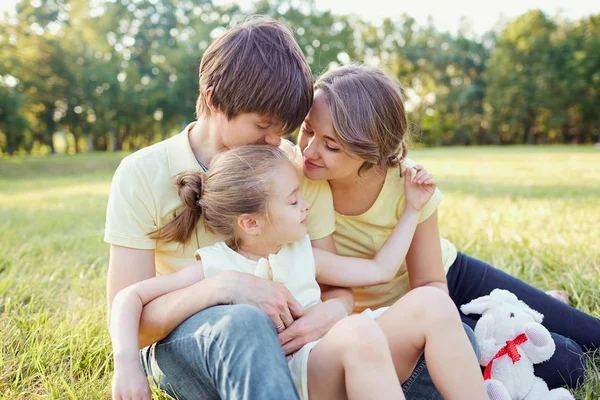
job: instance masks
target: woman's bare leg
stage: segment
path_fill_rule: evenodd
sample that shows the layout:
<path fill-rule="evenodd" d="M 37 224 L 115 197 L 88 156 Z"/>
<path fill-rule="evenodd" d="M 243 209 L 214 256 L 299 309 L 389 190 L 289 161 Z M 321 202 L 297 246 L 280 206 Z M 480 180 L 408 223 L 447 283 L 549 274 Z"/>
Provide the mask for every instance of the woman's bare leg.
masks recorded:
<path fill-rule="evenodd" d="M 352 400 L 371 399 L 404 399 L 400 383 L 394 369 L 394 365 L 386 338 L 378 324 L 370 318 L 364 316 L 354 315 L 343 319 L 336 324 L 311 351 L 308 361 L 308 384 L 309 396 L 311 400 L 327 399 L 325 400 L 348 399 Z"/>
<path fill-rule="evenodd" d="M 444 399 L 474 399 L 487 399 L 487 395 L 478 361 L 466 334 L 456 307 L 448 295 L 434 287 L 422 287 L 412 290 L 399 300 L 377 320 L 386 336 L 399 379 L 403 382 L 409 377 L 423 351 L 425 351 L 425 358 L 430 375 L 436 387 Z"/>

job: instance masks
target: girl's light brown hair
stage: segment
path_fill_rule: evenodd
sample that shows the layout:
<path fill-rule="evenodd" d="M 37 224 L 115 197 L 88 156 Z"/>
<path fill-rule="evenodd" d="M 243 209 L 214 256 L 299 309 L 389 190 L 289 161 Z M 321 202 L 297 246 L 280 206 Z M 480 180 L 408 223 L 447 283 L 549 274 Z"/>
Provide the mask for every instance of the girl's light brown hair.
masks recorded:
<path fill-rule="evenodd" d="M 380 70 L 362 65 L 350 65 L 334 69 L 321 76 L 315 84 L 315 90 L 321 90 L 327 99 L 334 128 L 343 148 L 359 156 L 364 162 L 358 172 L 360 173 L 374 167 L 386 167 L 398 166 L 407 153 L 406 137 L 408 129 L 408 122 L 404 106 L 402 89 L 399 83 Z"/>
<path fill-rule="evenodd" d="M 164 226 L 149 234 L 150 238 L 168 242 L 175 241 L 185 244 L 189 241 L 203 213 L 206 227 L 211 231 L 221 236 L 228 245 L 235 247 L 236 243 L 235 228 L 238 217 L 244 214 L 267 214 L 272 193 L 271 187 L 272 181 L 282 163 L 290 161 L 284 152 L 276 147 L 264 145 L 241 146 L 221 153 L 214 157 L 208 172 L 183 172 L 176 177 L 176 183 L 182 203 L 182 207 L 172 220 Z"/>

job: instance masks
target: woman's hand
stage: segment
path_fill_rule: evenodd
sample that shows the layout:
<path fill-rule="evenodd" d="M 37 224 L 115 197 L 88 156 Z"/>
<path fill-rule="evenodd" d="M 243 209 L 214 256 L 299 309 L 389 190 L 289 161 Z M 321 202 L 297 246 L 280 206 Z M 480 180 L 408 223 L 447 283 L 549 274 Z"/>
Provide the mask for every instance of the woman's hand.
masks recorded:
<path fill-rule="evenodd" d="M 406 168 L 404 183 L 406 199 L 406 208 L 416 211 L 420 211 L 427 203 L 431 198 L 437 186 L 436 180 L 421 165 L 416 165 L 411 168 Z"/>
<path fill-rule="evenodd" d="M 112 388 L 112 400 L 151 400 L 151 393 L 147 378 L 141 369 L 138 357 L 133 362 L 121 363 L 115 360 L 115 370 L 113 375 Z"/>
<path fill-rule="evenodd" d="M 303 316 L 296 320 L 292 324 L 279 334 L 279 339 L 285 354 L 288 355 L 297 351 L 306 344 L 319 339 L 325 335 L 333 325 L 341 319 L 347 316 L 347 312 L 342 303 L 336 299 L 332 299 L 313 306 L 306 310 Z"/>
<path fill-rule="evenodd" d="M 224 271 L 218 275 L 225 288 L 225 292 L 228 299 L 227 303 L 234 304 L 249 304 L 257 307 L 266 313 L 273 323 L 278 333 L 282 332 L 288 327 L 292 325 L 294 321 L 302 316 L 304 311 L 302 305 L 296 300 L 285 286 L 281 284 L 257 277 L 251 274 L 234 271 Z"/>

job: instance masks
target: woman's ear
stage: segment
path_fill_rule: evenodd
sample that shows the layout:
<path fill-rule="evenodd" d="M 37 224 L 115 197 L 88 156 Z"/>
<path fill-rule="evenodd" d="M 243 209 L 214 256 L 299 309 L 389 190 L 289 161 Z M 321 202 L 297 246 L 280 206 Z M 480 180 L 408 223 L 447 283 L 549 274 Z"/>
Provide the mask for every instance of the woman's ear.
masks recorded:
<path fill-rule="evenodd" d="M 239 216 L 237 221 L 238 225 L 245 233 L 253 236 L 257 236 L 261 233 L 262 229 L 263 223 L 262 219 L 261 219 L 255 215 L 249 214 L 244 214 Z"/>

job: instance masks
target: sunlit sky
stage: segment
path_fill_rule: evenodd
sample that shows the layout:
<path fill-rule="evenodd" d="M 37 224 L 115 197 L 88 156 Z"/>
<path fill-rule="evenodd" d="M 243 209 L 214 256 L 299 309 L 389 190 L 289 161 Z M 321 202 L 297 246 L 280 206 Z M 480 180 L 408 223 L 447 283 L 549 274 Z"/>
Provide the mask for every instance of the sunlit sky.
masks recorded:
<path fill-rule="evenodd" d="M 600 13 L 600 6 L 597 0 L 499 0 L 493 1 L 475 0 L 332 0 L 316 0 L 316 7 L 321 10 L 330 10 L 335 14 L 355 14 L 365 19 L 371 20 L 406 13 L 422 24 L 431 16 L 437 29 L 457 32 L 461 17 L 467 17 L 472 30 L 477 33 L 482 33 L 494 27 L 499 20 L 503 18 L 513 19 L 531 9 L 540 9 L 550 16 L 554 16 L 560 13 L 563 18 L 576 19 L 592 14 Z M 252 4 L 253 0 L 212 0 L 216 3 L 238 3 L 245 9 Z"/>
<path fill-rule="evenodd" d="M 432 16 L 436 29 L 456 32 L 460 24 L 461 17 L 468 18 L 471 29 L 476 33 L 482 33 L 494 27 L 499 20 L 503 18 L 511 19 L 531 9 L 541 9 L 550 16 L 560 14 L 563 18 L 574 19 L 600 12 L 599 1 L 589 0 L 507 0 L 492 1 L 472 0 L 412 0 L 408 1 L 388 0 L 316 0 L 316 5 L 319 10 L 330 10 L 336 14 L 355 14 L 365 19 L 374 20 L 382 17 L 399 15 L 405 13 L 415 18 L 420 23 L 425 23 L 428 16 Z M 216 4 L 231 3 L 238 3 L 244 9 L 248 9 L 254 1 L 250 0 L 214 0 Z M 0 0 L 0 12 L 13 9 L 18 0 Z M 299 3 L 304 0 L 295 0 Z"/>

